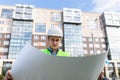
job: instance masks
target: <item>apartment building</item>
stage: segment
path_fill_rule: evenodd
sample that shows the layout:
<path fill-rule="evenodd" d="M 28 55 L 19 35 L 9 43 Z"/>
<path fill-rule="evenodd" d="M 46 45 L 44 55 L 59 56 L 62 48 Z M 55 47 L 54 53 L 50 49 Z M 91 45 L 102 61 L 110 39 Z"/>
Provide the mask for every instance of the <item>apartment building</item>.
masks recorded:
<path fill-rule="evenodd" d="M 119 42 L 120 42 L 118 38 L 119 37 L 118 32 L 119 34 L 119 27 L 120 21 L 119 23 L 120 16 L 116 17 L 117 20 L 113 19 L 113 13 L 109 13 L 110 15 L 107 15 L 108 13 L 104 13 L 102 14 L 87 12 L 83 12 L 79 9 L 73 8 L 63 8 L 63 10 L 45 9 L 41 8 L 37 8 L 32 5 L 29 5 L 17 4 L 14 6 L 0 6 L 0 74 L 5 71 L 8 67 L 10 67 L 13 62 L 15 58 L 26 43 L 30 43 L 35 47 L 39 49 L 43 49 L 47 47 L 47 33 L 49 28 L 52 27 L 54 28 L 56 25 L 60 27 L 63 31 L 64 35 L 63 40 L 60 45 L 62 50 L 69 52 L 71 56 L 75 57 L 80 56 L 87 56 L 99 54 L 104 53 L 106 53 L 107 49 L 110 47 L 108 58 L 109 64 L 105 64 L 105 72 L 107 77 L 111 77 L 112 68 L 116 73 L 117 77 L 119 77 L 118 73 L 119 71 L 119 62 L 120 64 L 119 57 L 119 49 L 118 51 L 119 46 Z M 109 19 L 117 21 L 116 22 L 112 24 Z M 112 44 L 115 43 L 111 40 L 116 39 L 116 44 Z M 111 64 L 116 66 L 113 66 L 111 69 Z M 113 30 L 115 31 L 110 31 Z"/>
<path fill-rule="evenodd" d="M 119 46 L 120 42 L 120 34 L 119 36 L 120 30 L 120 13 L 114 12 L 104 12 L 101 16 L 104 28 L 105 28 L 106 40 L 107 45 L 110 49 L 108 54 L 109 64 L 105 66 L 106 72 L 108 69 L 108 76 L 111 77 L 111 73 L 114 72 L 115 72 L 117 77 L 120 77 L 120 61 L 119 63 L 120 57 L 120 44 Z"/>

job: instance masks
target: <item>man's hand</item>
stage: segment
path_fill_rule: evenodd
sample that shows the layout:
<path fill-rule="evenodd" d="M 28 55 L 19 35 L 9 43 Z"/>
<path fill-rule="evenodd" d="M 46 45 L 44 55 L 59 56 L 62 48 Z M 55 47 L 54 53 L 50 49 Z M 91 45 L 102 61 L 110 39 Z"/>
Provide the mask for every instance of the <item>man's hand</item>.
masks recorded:
<path fill-rule="evenodd" d="M 11 73 L 11 70 L 8 70 L 6 73 L 4 80 L 13 80 Z"/>

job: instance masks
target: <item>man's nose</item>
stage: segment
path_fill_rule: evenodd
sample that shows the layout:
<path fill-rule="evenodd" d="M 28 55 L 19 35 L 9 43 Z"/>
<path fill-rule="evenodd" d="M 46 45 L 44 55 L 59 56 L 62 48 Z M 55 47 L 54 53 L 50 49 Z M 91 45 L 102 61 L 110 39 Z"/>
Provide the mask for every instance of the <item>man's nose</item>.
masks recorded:
<path fill-rule="evenodd" d="M 57 44 L 57 41 L 55 39 L 54 44 Z"/>

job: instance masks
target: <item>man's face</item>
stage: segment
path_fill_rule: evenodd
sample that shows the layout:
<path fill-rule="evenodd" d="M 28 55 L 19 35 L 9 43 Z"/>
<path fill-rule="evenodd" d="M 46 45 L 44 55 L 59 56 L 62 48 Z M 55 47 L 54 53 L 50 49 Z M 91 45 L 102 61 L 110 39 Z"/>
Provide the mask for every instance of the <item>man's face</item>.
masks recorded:
<path fill-rule="evenodd" d="M 53 49 L 55 50 L 58 49 L 61 41 L 61 37 L 55 36 L 49 36 L 48 41 L 49 46 Z"/>

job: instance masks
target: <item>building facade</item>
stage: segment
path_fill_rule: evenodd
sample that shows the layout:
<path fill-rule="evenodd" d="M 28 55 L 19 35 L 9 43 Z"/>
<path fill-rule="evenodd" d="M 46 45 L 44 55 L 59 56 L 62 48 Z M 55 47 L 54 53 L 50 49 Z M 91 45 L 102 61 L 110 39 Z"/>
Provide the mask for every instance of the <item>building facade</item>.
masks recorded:
<path fill-rule="evenodd" d="M 82 31 L 81 22 L 81 10 L 80 9 L 76 9 L 64 8 L 63 11 L 63 25 L 64 39 L 64 50 L 70 53 L 72 57 L 73 56 L 84 56 L 83 52 L 82 43 L 82 33 L 81 29 Z"/>
<path fill-rule="evenodd" d="M 32 42 L 32 33 L 33 23 L 33 19 L 32 12 L 33 6 L 25 5 L 16 5 L 16 7 L 13 12 L 12 21 L 13 19 L 12 23 L 11 36 L 9 49 L 9 53 L 8 58 L 10 58 L 14 59 L 16 56 L 24 46 L 26 43 L 27 42 Z"/>
<path fill-rule="evenodd" d="M 97 54 L 106 53 L 106 45 L 105 38 L 106 38 L 104 29 L 103 25 L 101 21 L 100 14 L 92 13 L 87 13 L 83 12 L 82 15 L 82 29 L 83 35 L 82 33 L 83 41 L 83 45 L 84 53 L 86 56 L 89 55 Z"/>
<path fill-rule="evenodd" d="M 118 37 L 120 37 L 119 32 L 120 34 L 120 13 L 114 12 L 104 12 L 101 16 L 103 24 L 104 28 L 105 26 L 106 39 L 107 45 L 109 48 L 110 49 L 108 55 L 108 59 L 110 60 L 108 66 L 107 64 L 105 69 L 108 70 L 108 76 L 111 77 L 112 77 L 112 73 L 115 72 L 115 74 L 118 78 L 120 75 L 120 62 L 119 64 L 120 56 L 120 44 L 119 46 L 120 42 L 120 38 Z"/>
<path fill-rule="evenodd" d="M 52 27 L 59 26 L 63 31 L 64 35 L 63 40 L 60 45 L 62 50 L 69 52 L 71 56 L 77 57 L 78 56 L 86 56 L 99 54 L 108 52 L 107 51 L 109 47 L 110 48 L 107 59 L 109 62 L 109 64 L 105 64 L 105 72 L 107 77 L 111 77 L 111 75 L 112 71 L 116 72 L 117 77 L 119 77 L 120 75 L 118 74 L 120 69 L 119 68 L 120 59 L 119 55 L 119 45 L 120 41 L 118 33 L 119 35 L 120 18 L 119 13 L 114 13 L 108 12 L 101 14 L 95 13 L 83 12 L 79 9 L 71 8 L 63 8 L 63 10 L 46 9 L 40 8 L 36 8 L 32 5 L 28 5 L 18 4 L 15 6 L 0 6 L 0 74 L 4 72 L 5 69 L 8 69 L 5 67 L 10 67 L 16 56 L 20 51 L 26 43 L 30 43 L 35 47 L 39 49 L 43 49 L 47 47 L 47 33 L 49 28 Z"/>

